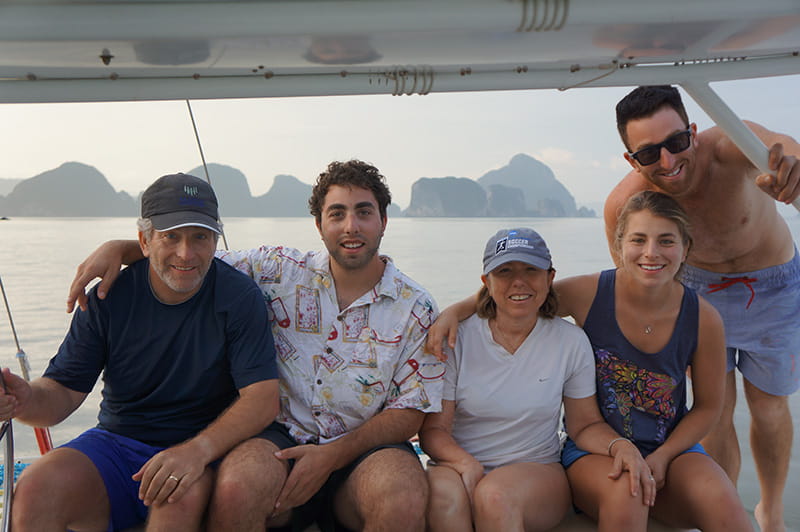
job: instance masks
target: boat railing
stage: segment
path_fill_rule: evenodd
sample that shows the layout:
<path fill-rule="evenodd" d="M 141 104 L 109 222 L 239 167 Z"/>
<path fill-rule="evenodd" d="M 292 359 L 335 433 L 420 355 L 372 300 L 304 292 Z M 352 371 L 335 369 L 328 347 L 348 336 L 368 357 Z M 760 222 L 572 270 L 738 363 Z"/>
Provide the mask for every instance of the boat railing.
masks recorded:
<path fill-rule="evenodd" d="M 12 498 L 14 486 L 14 454 L 13 431 L 12 421 L 10 419 L 3 422 L 0 428 L 0 441 L 3 441 L 4 457 L 4 472 L 2 484 L 2 532 L 8 532 L 10 529 L 10 519 L 12 504 Z"/>

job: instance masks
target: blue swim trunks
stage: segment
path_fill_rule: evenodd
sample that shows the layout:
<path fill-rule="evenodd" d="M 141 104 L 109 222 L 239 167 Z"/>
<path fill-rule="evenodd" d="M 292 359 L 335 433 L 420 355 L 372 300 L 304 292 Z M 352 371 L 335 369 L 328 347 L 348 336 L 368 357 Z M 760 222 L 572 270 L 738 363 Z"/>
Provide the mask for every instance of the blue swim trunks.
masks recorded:
<path fill-rule="evenodd" d="M 775 395 L 788 395 L 800 389 L 800 255 L 796 249 L 792 260 L 784 264 L 752 272 L 725 274 L 710 272 L 685 264 L 682 275 L 682 281 L 711 303 L 721 315 L 724 323 L 728 356 L 728 372 L 737 366 L 744 377 L 762 391 Z"/>
<path fill-rule="evenodd" d="M 567 438 L 563 447 L 561 457 L 561 463 L 565 469 L 569 468 L 575 461 L 591 453 L 578 448 L 570 438 Z M 699 442 L 682 452 L 681 454 L 693 452 L 708 455 L 700 443 Z"/>
<path fill-rule="evenodd" d="M 110 515 L 109 532 L 126 529 L 146 522 L 148 509 L 138 497 L 139 483 L 130 478 L 153 456 L 165 448 L 154 447 L 129 438 L 100 429 L 92 428 L 62 446 L 80 451 L 91 459 L 104 481 L 110 504 Z"/>

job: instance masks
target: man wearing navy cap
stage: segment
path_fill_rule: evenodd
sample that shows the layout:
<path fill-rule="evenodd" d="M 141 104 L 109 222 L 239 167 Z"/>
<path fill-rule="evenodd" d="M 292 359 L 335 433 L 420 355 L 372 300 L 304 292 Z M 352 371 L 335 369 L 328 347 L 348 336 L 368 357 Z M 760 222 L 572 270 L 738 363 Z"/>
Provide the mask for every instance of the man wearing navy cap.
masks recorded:
<path fill-rule="evenodd" d="M 42 377 L 29 383 L 3 369 L 7 392 L 0 392 L 0 419 L 16 418 L 33 426 L 51 426 L 64 420 L 85 400 L 102 371 L 104 383 L 98 425 L 33 463 L 21 477 L 15 493 L 12 521 L 14 530 L 119 530 L 147 522 L 148 530 L 199 530 L 214 478 L 213 464 L 238 443 L 254 435 L 272 422 L 278 410 L 278 389 L 273 340 L 263 296 L 254 282 L 213 256 L 220 231 L 215 193 L 207 183 L 188 174 L 163 175 L 143 193 L 138 238 L 144 259 L 122 271 L 112 294 L 101 301 L 92 289 L 86 310 L 75 313 L 70 330 Z"/>

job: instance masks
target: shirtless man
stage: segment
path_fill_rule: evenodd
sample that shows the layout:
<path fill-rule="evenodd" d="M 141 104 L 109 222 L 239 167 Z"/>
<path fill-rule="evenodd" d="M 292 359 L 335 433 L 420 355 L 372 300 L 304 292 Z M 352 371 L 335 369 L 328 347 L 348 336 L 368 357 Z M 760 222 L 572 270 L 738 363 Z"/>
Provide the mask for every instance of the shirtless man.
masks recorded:
<path fill-rule="evenodd" d="M 609 243 L 613 242 L 618 211 L 628 198 L 640 190 L 656 190 L 672 195 L 689 214 L 694 242 L 681 279 L 713 304 L 724 318 L 728 351 L 728 368 L 725 409 L 717 426 L 702 442 L 735 483 L 739 475 L 741 457 L 733 420 L 736 397 L 734 366 L 743 374 L 745 396 L 751 413 L 751 445 L 761 488 L 761 499 L 754 512 L 762 531 L 784 531 L 782 495 L 788 474 L 793 428 L 787 397 L 800 387 L 800 318 L 800 259 L 788 227 L 776 209 L 775 200 L 789 204 L 800 195 L 800 145 L 790 137 L 748 122 L 748 126 L 769 148 L 769 165 L 774 175 L 762 175 L 718 126 L 698 133 L 696 125 L 689 122 L 677 89 L 669 86 L 638 87 L 619 102 L 616 109 L 618 130 L 628 151 L 624 156 L 634 169 L 611 191 L 604 208 L 605 225 Z"/>

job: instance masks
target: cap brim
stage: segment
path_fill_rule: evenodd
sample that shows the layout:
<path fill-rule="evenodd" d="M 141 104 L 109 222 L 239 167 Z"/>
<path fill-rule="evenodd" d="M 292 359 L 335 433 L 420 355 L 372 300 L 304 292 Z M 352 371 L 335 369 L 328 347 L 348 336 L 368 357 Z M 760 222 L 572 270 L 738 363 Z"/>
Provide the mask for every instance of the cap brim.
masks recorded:
<path fill-rule="evenodd" d="M 487 275 L 492 271 L 498 267 L 509 262 L 516 261 L 522 262 L 547 271 L 551 266 L 550 261 L 540 257 L 533 256 L 528 253 L 515 253 L 511 252 L 496 256 L 485 264 L 483 274 Z"/>
<path fill-rule="evenodd" d="M 214 218 L 198 212 L 192 211 L 180 211 L 170 213 L 155 215 L 150 218 L 154 229 L 158 231 L 166 231 L 184 227 L 188 227 L 193 226 L 206 228 L 218 234 L 222 232 L 219 223 Z"/>

